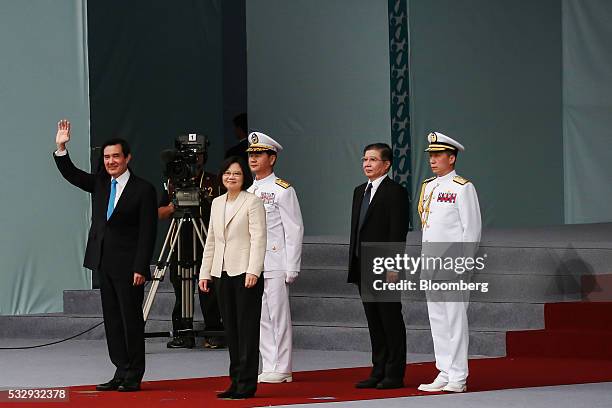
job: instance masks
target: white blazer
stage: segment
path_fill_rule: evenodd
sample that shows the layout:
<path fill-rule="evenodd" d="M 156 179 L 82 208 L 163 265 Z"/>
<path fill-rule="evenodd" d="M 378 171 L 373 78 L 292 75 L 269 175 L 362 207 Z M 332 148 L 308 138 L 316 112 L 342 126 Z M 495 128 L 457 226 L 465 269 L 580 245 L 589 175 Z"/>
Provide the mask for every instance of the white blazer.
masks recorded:
<path fill-rule="evenodd" d="M 210 220 L 207 239 L 205 244 L 199 279 L 211 279 L 211 276 L 220 277 L 223 269 L 230 276 L 236 276 L 246 272 L 259 277 L 263 271 L 266 248 L 266 219 L 264 206 L 262 200 L 252 193 L 241 191 L 236 199 L 232 211 L 225 220 L 225 206 L 227 199 L 227 193 L 215 198 L 212 203 Z"/>

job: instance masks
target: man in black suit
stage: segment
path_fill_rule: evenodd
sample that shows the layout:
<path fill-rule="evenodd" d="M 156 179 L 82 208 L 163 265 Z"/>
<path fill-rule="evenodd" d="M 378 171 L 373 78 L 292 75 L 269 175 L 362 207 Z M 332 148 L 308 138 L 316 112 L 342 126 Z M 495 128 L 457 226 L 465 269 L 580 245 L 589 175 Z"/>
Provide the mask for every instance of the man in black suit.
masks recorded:
<path fill-rule="evenodd" d="M 355 188 L 353 197 L 352 208 L 348 283 L 357 284 L 361 295 L 366 288 L 362 288 L 361 259 L 362 243 L 372 242 L 381 243 L 405 243 L 409 223 L 408 212 L 408 193 L 403 187 L 389 178 L 387 174 L 391 166 L 392 152 L 390 147 L 383 143 L 375 143 L 364 147 L 363 170 L 369 181 Z M 406 362 L 406 335 L 402 312 L 401 301 L 366 301 L 362 298 L 370 335 L 373 367 L 369 378 L 356 384 L 356 388 L 371 388 L 386 389 L 403 387 L 403 380 Z M 387 272 L 386 280 L 391 281 L 399 279 L 396 272 Z"/>
<path fill-rule="evenodd" d="M 91 174 L 74 167 L 65 146 L 70 139 L 70 123 L 66 120 L 60 120 L 56 137 L 57 149 L 53 156 L 61 175 L 72 184 L 92 194 L 92 218 L 85 254 L 84 267 L 98 271 L 105 329 L 110 358 L 116 369 L 113 379 L 95 388 L 100 391 L 138 391 L 145 369 L 144 323 L 142 307 L 145 280 L 150 278 L 150 264 L 156 236 L 157 215 L 156 190 L 151 184 L 131 173 L 128 167 L 131 156 L 128 143 L 121 139 L 111 139 L 103 144 L 102 149 L 105 172 Z"/>

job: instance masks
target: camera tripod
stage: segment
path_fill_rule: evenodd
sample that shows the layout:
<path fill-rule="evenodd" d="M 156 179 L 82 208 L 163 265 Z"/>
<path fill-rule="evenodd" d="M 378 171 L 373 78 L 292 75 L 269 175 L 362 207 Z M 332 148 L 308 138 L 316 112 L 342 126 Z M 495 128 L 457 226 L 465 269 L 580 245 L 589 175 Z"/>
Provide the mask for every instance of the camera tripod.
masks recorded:
<path fill-rule="evenodd" d="M 194 276 L 198 275 L 196 258 L 197 246 L 196 236 L 204 249 L 205 241 L 203 237 L 207 232 L 203 222 L 197 210 L 178 207 L 174 213 L 160 253 L 152 279 L 152 284 L 143 307 L 143 315 L 146 323 L 159 286 L 171 264 L 172 255 L 176 252 L 177 258 L 178 275 L 181 281 L 181 326 L 190 328 L 167 332 L 161 332 L 145 333 L 145 337 L 205 336 L 224 336 L 224 332 L 216 330 L 203 330 L 197 331 L 193 329 L 194 299 Z M 185 259 L 185 248 L 181 238 L 181 232 L 186 224 L 190 224 L 192 228 L 192 247 L 190 259 Z"/>

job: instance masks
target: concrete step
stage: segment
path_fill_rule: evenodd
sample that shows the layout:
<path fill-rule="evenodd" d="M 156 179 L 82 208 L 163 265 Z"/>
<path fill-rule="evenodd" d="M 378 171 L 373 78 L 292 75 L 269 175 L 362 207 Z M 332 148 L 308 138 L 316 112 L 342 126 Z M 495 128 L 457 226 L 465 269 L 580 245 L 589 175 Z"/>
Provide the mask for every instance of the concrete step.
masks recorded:
<path fill-rule="evenodd" d="M 468 309 L 468 316 L 470 327 L 475 330 L 485 329 L 506 330 L 529 329 L 538 329 L 544 327 L 544 321 L 543 304 L 531 303 L 495 303 L 473 302 Z M 292 319 L 295 325 L 300 325 L 303 321 L 314 322 L 309 324 L 325 326 L 340 320 L 346 325 L 354 325 L 366 328 L 366 320 L 361 300 L 357 298 L 321 298 L 317 299 L 309 297 L 293 296 L 291 300 Z M 416 325 L 429 326 L 429 321 L 426 302 L 403 300 L 403 314 L 406 325 Z"/>
<path fill-rule="evenodd" d="M 488 292 L 474 292 L 469 296 L 472 301 L 495 302 L 522 302 L 535 303 L 573 301 L 581 301 L 582 293 L 581 278 L 571 275 L 553 275 L 522 273 L 511 273 L 506 270 L 494 271 L 489 270 L 474 274 L 473 282 L 488 283 Z M 291 294 L 301 296 L 332 297 L 358 297 L 357 285 L 346 283 L 347 269 L 339 268 L 311 268 L 302 270 L 297 280 L 291 286 Z M 424 300 L 424 295 L 422 291 L 411 292 L 405 291 L 403 295 L 412 300 Z M 413 276 L 410 280 L 416 280 Z"/>
<path fill-rule="evenodd" d="M 553 302 L 580 301 L 582 297 L 581 280 L 575 276 L 567 275 L 559 275 L 494 273 L 489 271 L 475 273 L 471 281 L 477 283 L 488 283 L 487 292 L 475 291 L 470 292 L 470 301 L 493 302 L 538 303 Z M 415 300 L 424 300 L 424 291 L 404 291 L 404 297 Z"/>
<path fill-rule="evenodd" d="M 305 323 L 293 326 L 293 333 L 294 347 L 302 349 L 333 350 L 371 351 L 369 335 L 367 327 L 346 327 L 341 324 L 324 326 L 312 325 Z M 505 356 L 505 332 L 491 330 L 489 331 L 470 331 L 470 337 L 469 354 L 487 356 Z M 407 338 L 407 352 L 412 353 L 433 353 L 433 345 L 430 331 L 428 327 L 408 326 L 406 330 Z"/>
<path fill-rule="evenodd" d="M 493 327 L 501 329 L 517 329 L 540 328 L 544 327 L 543 318 L 543 305 L 536 303 L 511 303 L 479 302 L 475 301 L 470 304 L 468 311 L 470 324 L 474 327 Z M 294 321 L 308 321 L 325 323 L 341 317 L 343 321 L 350 323 L 360 323 L 365 324 L 365 318 L 360 298 L 354 297 L 317 297 L 293 295 L 290 300 L 291 304 L 292 317 Z M 65 303 L 64 313 L 77 316 L 102 316 L 99 290 L 77 290 L 75 291 L 66 291 L 64 295 Z M 403 310 L 406 324 L 428 324 L 427 306 L 425 302 L 403 299 Z M 174 292 L 157 292 L 150 314 L 150 319 L 169 319 L 174 305 Z M 203 320 L 197 297 L 195 295 L 194 316 L 195 320 Z"/>
<path fill-rule="evenodd" d="M 0 316 L 0 325 L 3 329 L 3 337 L 8 338 L 18 338 L 45 339 L 54 338 L 63 339 L 77 334 L 96 326 L 93 330 L 79 336 L 78 339 L 83 340 L 101 340 L 106 338 L 101 316 L 72 315 L 58 313 L 60 314 L 29 315 L 11 316 Z M 170 320 L 149 320 L 146 324 L 146 332 L 152 332 L 169 331 L 173 328 Z M 194 322 L 195 328 L 201 328 L 204 322 Z"/>
<path fill-rule="evenodd" d="M 348 262 L 349 244 L 325 243 L 304 243 L 302 247 L 302 268 L 317 267 L 327 267 L 331 266 L 338 267 L 342 267 L 347 268 Z"/>
<path fill-rule="evenodd" d="M 302 268 L 298 278 L 290 287 L 291 295 L 308 295 L 329 296 L 358 297 L 357 285 L 347 283 L 347 265 L 340 267 L 314 267 Z"/>
<path fill-rule="evenodd" d="M 556 275 L 571 275 L 575 276 L 612 273 L 612 267 L 609 261 L 612 257 L 612 249 L 604 248 L 575 247 L 571 246 L 563 247 L 546 247 L 542 245 L 523 243 L 525 244 L 516 243 L 503 246 L 499 244 L 493 245 L 481 245 L 477 255 L 485 257 L 486 270 L 490 272 L 509 273 Z M 406 253 L 412 256 L 419 256 L 421 251 L 420 245 L 408 245 Z"/>
<path fill-rule="evenodd" d="M 82 316 L 102 316 L 102 309 L 99 289 L 93 290 L 69 290 L 64 292 L 64 313 L 69 315 Z M 175 301 L 175 296 L 173 291 L 159 290 L 156 294 L 149 316 L 151 320 L 162 319 L 160 320 L 170 319 Z M 202 315 L 197 293 L 194 296 L 194 320 L 202 320 Z M 145 299 L 149 293 L 145 292 Z"/>
<path fill-rule="evenodd" d="M 65 338 L 78 334 L 99 324 L 96 328 L 78 337 L 82 340 L 101 340 L 106 339 L 101 317 L 95 316 L 80 316 L 61 314 L 44 315 L 0 316 L 0 325 L 4 328 L 4 338 L 27 338 L 32 339 Z M 370 351 L 369 335 L 366 325 L 359 325 L 347 326 L 345 322 L 331 322 L 325 326 L 320 323 L 303 322 L 294 324 L 294 348 L 325 350 L 337 350 Z M 470 330 L 470 355 L 499 356 L 505 354 L 505 332 L 491 329 L 483 330 Z M 407 347 L 409 353 L 433 353 L 433 347 L 429 327 L 410 324 L 407 328 Z M 145 332 L 171 331 L 171 322 L 167 320 L 148 320 Z M 202 329 L 203 322 L 196 321 L 194 325 L 196 329 Z M 155 338 L 147 341 L 167 341 L 167 338 Z"/>

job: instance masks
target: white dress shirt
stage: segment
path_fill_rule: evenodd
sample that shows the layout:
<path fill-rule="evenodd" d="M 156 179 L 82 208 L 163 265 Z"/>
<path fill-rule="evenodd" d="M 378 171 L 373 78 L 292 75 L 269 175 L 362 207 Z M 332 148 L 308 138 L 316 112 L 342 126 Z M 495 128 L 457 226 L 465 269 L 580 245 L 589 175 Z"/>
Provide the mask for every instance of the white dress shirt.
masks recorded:
<path fill-rule="evenodd" d="M 116 208 L 117 204 L 122 193 L 126 186 L 130 176 L 130 172 L 127 168 L 126 171 L 117 178 L 116 195 L 115 194 L 114 208 Z M 58 157 L 64 156 L 68 153 L 67 149 L 62 150 L 64 151 L 56 150 L 54 154 Z"/>
<path fill-rule="evenodd" d="M 382 182 L 387 176 L 387 174 L 384 175 L 372 181 L 367 182 L 372 185 L 371 189 L 370 198 L 370 204 L 378 188 Z"/>

